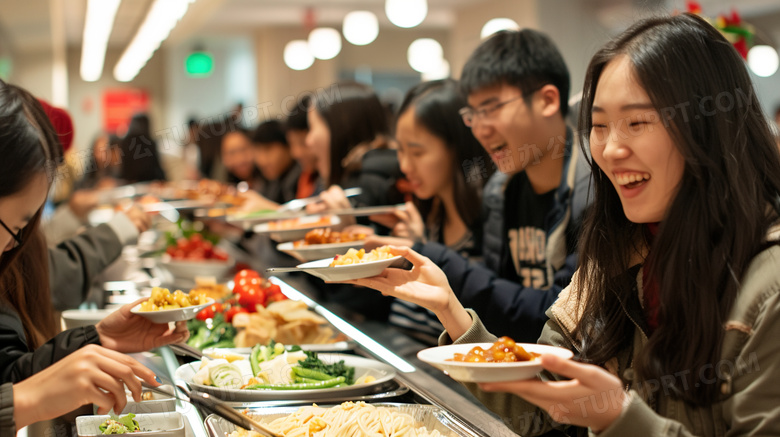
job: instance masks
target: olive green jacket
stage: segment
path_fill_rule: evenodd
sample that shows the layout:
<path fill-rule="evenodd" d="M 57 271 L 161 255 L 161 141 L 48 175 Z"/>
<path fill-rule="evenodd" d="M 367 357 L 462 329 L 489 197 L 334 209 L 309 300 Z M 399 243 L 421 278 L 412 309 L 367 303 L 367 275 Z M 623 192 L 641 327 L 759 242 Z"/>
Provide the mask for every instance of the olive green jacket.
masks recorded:
<path fill-rule="evenodd" d="M 669 388 L 672 383 L 681 384 L 680 372 L 656 382 L 639 383 L 633 379 L 632 359 L 648 341 L 639 324 L 635 323 L 633 345 L 608 362 L 605 367 L 620 378 L 629 389 L 630 401 L 623 409 L 621 416 L 599 435 L 603 437 L 620 436 L 757 436 L 780 435 L 780 245 L 774 245 L 763 251 L 754 258 L 743 278 L 741 288 L 726 325 L 720 361 L 714 364 L 718 380 L 698 377 L 697 383 L 715 383 L 720 385 L 720 397 L 708 407 L 696 407 L 670 396 Z M 485 405 L 504 419 L 508 426 L 521 435 L 535 435 L 565 427 L 552 421 L 548 414 L 517 396 L 505 393 L 483 392 L 474 384 L 466 384 L 470 391 Z M 569 285 L 546 313 L 549 317 L 538 343 L 563 347 L 577 352 L 578 346 L 571 334 L 579 319 L 575 293 Z M 453 343 L 494 342 L 495 336 L 487 332 L 476 314 L 469 309 L 473 322 L 469 330 Z M 446 332 L 440 337 L 440 345 L 452 342 Z M 641 293 L 641 270 L 637 269 L 637 289 Z M 640 307 L 638 313 L 630 316 L 634 321 L 644 317 Z M 544 379 L 560 379 L 554 375 L 547 373 L 540 375 Z"/>

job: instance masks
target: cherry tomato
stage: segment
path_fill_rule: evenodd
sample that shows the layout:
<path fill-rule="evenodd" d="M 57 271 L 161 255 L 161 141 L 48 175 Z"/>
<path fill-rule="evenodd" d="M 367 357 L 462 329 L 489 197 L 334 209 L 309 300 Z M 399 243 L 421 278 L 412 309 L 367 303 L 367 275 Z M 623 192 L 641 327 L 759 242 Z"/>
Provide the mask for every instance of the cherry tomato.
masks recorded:
<path fill-rule="evenodd" d="M 241 269 L 234 277 L 234 283 L 237 284 L 242 278 L 253 277 L 260 278 L 260 277 L 259 273 L 253 270 L 247 269 Z"/>
<path fill-rule="evenodd" d="M 246 308 L 251 312 L 256 312 L 256 306 L 259 305 L 264 306 L 266 299 L 266 295 L 260 288 L 259 278 L 244 278 L 239 281 L 238 290 L 234 288 L 234 292 L 239 296 L 238 301 L 240 305 Z"/>
<path fill-rule="evenodd" d="M 249 313 L 249 309 L 239 306 L 232 306 L 230 309 L 225 312 L 225 319 L 227 322 L 231 322 L 233 318 L 236 314 L 243 313 Z"/>
<path fill-rule="evenodd" d="M 215 303 L 200 311 L 196 316 L 197 319 L 204 321 L 210 318 L 213 318 L 217 313 L 221 313 L 223 309 L 222 305 L 219 303 Z"/>
<path fill-rule="evenodd" d="M 262 290 L 266 295 L 266 299 L 267 303 L 284 300 L 288 299 L 281 291 L 280 286 L 276 284 L 268 283 L 265 285 L 267 286 Z"/>

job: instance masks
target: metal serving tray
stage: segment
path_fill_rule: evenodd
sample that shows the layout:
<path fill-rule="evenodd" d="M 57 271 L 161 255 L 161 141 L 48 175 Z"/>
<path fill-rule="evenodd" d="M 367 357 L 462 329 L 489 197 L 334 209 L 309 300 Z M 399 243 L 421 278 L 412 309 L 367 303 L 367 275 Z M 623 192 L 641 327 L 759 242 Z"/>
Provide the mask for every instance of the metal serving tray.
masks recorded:
<path fill-rule="evenodd" d="M 455 419 L 447 412 L 435 406 L 429 405 L 393 403 L 374 403 L 373 406 L 393 408 L 402 413 L 410 414 L 414 419 L 431 432 L 435 430 L 447 437 L 474 436 L 471 432 L 461 427 Z M 206 429 L 211 437 L 225 437 L 236 430 L 236 426 L 221 417 L 214 415 L 209 415 L 205 421 Z M 301 407 L 271 407 L 273 408 L 250 409 L 250 413 L 255 418 L 262 420 L 266 423 L 293 413 Z"/>

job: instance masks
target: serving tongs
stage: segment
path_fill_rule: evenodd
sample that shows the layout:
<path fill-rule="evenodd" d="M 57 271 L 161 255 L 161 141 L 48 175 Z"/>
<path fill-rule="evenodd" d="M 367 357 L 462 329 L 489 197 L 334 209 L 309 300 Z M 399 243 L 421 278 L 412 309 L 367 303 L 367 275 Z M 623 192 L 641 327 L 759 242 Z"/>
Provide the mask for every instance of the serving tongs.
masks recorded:
<path fill-rule="evenodd" d="M 319 202 L 321 199 L 320 195 L 316 195 L 311 197 L 300 199 L 295 199 L 282 204 L 276 211 L 277 213 L 299 211 L 303 209 L 306 205 Z M 354 188 L 349 188 L 344 190 L 345 197 L 353 197 L 362 194 L 362 190 L 359 186 Z"/>
<path fill-rule="evenodd" d="M 214 397 L 209 394 L 196 391 L 190 392 L 190 403 L 210 413 L 215 414 L 225 419 L 238 426 L 248 430 L 253 430 L 263 435 L 270 437 L 283 437 L 283 435 L 277 433 L 248 416 L 237 411 L 224 402 Z"/>
<path fill-rule="evenodd" d="M 248 430 L 254 430 L 263 435 L 270 437 L 284 437 L 281 435 L 271 430 L 264 425 L 245 415 L 237 411 L 226 403 L 206 393 L 195 391 L 190 391 L 179 385 L 179 387 L 186 395 L 186 397 L 180 396 L 175 389 L 172 392 L 152 386 L 142 381 L 142 385 L 143 389 L 170 397 L 174 397 L 178 400 L 186 402 L 201 409 L 224 418 L 235 425 Z"/>

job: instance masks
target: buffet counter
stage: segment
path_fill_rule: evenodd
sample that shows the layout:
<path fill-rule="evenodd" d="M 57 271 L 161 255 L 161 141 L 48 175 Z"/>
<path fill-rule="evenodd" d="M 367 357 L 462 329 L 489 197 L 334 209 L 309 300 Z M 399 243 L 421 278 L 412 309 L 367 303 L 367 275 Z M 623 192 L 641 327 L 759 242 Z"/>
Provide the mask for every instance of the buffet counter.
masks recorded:
<path fill-rule="evenodd" d="M 370 404 L 392 405 L 409 411 L 421 421 L 432 420 L 450 435 L 469 437 L 495 437 L 516 435 L 504 425 L 501 419 L 489 412 L 462 386 L 439 371 L 417 359 L 416 354 L 426 346 L 388 324 L 370 320 L 343 307 L 336 302 L 318 303 L 321 290 L 317 283 L 300 272 L 268 278 L 272 283 L 277 284 L 289 299 L 303 301 L 309 309 L 328 321 L 336 331 L 349 339 L 350 347 L 346 354 L 378 361 L 394 368 L 395 376 L 391 380 L 377 386 L 369 392 L 352 395 L 289 399 L 278 397 L 272 400 L 255 401 L 237 400 L 229 402 L 231 407 L 258 415 L 281 414 L 316 402 L 320 406 L 335 405 L 348 401 L 363 401 Z M 294 260 L 276 251 L 273 244 L 264 236 L 255 236 L 244 240 L 238 245 L 224 245 L 234 259 L 263 273 L 266 267 L 293 265 Z M 185 435 L 195 437 L 224 437 L 234 426 L 221 418 L 212 416 L 182 400 L 177 400 L 175 410 L 182 414 Z M 177 371 L 194 359 L 175 355 L 170 348 L 162 348 L 152 352 L 132 355 L 160 376 L 168 376 L 166 383 L 188 389 L 188 383 L 177 377 Z M 30 426 L 26 431 L 28 436 L 76 436 L 75 416 L 92 414 L 91 406 L 82 408 L 64 417 Z M 156 276 L 154 269 L 144 268 L 152 279 Z M 110 291 L 111 287 L 103 287 L 106 293 L 117 295 L 117 290 Z M 185 397 L 186 390 L 176 388 L 180 397 Z M 365 293 L 377 293 L 366 289 Z"/>

